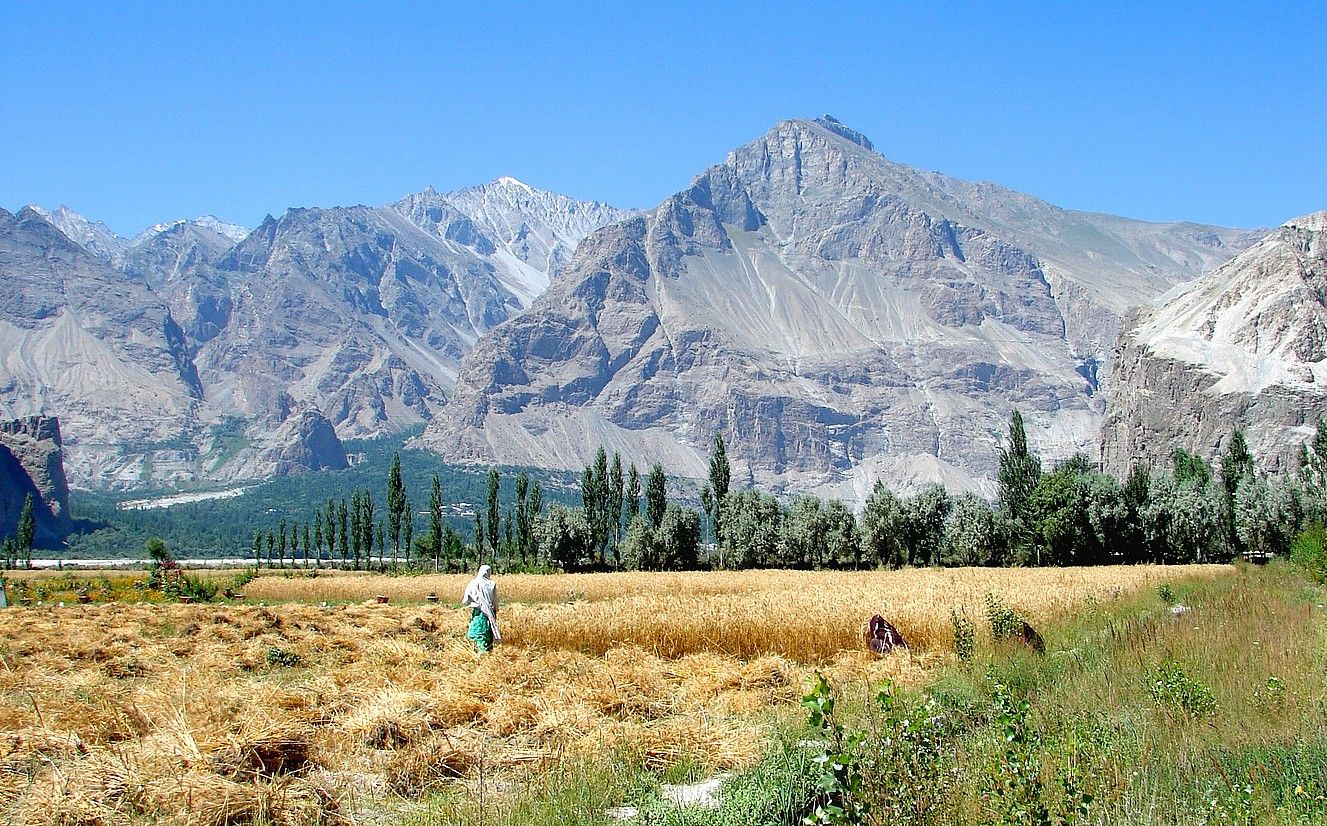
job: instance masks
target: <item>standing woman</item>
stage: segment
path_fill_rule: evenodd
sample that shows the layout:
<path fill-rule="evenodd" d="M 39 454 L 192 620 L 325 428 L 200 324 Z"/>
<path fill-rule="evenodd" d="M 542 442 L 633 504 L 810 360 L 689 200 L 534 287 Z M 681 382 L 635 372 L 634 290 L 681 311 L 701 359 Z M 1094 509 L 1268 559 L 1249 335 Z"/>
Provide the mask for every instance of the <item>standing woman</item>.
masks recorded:
<path fill-rule="evenodd" d="M 476 577 L 466 586 L 460 606 L 472 608 L 472 616 L 467 635 L 475 644 L 479 652 L 484 653 L 491 651 L 493 643 L 501 640 L 497 621 L 498 601 L 495 584 L 491 578 L 491 568 L 487 565 L 480 565 Z"/>

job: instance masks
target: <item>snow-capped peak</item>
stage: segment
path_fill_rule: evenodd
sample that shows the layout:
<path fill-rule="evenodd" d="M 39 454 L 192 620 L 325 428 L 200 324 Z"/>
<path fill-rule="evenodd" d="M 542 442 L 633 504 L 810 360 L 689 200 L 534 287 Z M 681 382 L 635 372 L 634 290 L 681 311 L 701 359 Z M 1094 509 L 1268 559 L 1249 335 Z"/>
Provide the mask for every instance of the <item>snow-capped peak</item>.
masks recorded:
<path fill-rule="evenodd" d="M 76 243 L 92 254 L 108 262 L 113 260 L 129 246 L 129 242 L 117 234 L 101 221 L 92 221 L 62 205 L 52 211 L 36 205 L 31 205 L 32 209 Z"/>

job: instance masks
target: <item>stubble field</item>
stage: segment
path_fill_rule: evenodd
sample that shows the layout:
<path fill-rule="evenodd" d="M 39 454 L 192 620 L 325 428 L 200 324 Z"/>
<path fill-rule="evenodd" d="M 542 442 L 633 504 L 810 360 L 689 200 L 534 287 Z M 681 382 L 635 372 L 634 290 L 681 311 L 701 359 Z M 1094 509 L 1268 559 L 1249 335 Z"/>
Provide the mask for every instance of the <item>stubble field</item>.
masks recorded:
<path fill-rule="evenodd" d="M 16 823 L 326 823 L 384 806 L 407 806 L 441 788 L 482 786 L 495 778 L 527 776 L 574 758 L 626 752 L 660 771 L 686 760 L 713 770 L 741 768 L 760 758 L 773 720 L 801 697 L 815 668 L 843 686 L 889 679 L 919 685 L 952 654 L 951 608 L 981 624 L 983 597 L 994 592 L 1034 623 L 1166 581 L 1220 575 L 1225 566 L 1072 569 L 964 569 L 850 573 L 758 571 L 737 573 L 537 575 L 498 576 L 504 643 L 490 656 L 475 655 L 463 638 L 467 613 L 455 607 L 466 575 L 389 577 L 337 572 L 263 576 L 245 585 L 244 604 L 46 604 L 0 611 L 0 820 Z M 881 659 L 862 650 L 861 626 L 875 612 L 896 623 L 913 648 Z"/>

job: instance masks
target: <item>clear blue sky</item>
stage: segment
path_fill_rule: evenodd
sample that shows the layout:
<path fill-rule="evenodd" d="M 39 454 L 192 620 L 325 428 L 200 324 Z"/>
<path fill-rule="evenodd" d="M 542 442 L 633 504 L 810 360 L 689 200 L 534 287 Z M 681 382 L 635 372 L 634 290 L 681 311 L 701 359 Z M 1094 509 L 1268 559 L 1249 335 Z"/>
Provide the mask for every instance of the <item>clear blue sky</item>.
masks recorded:
<path fill-rule="evenodd" d="M 624 206 L 652 206 L 782 118 L 830 113 L 866 134 L 891 159 L 965 178 L 989 180 L 1071 207 L 1159 220 L 1182 219 L 1258 227 L 1327 207 L 1327 51 L 1316 4 L 1050 3 L 969 4 L 880 2 L 865 3 L 569 3 L 260 4 L 0 3 L 0 207 L 63 203 L 128 235 L 157 220 L 209 213 L 250 226 L 291 206 L 380 204 L 430 185 L 446 190 L 510 174 L 538 186 Z"/>

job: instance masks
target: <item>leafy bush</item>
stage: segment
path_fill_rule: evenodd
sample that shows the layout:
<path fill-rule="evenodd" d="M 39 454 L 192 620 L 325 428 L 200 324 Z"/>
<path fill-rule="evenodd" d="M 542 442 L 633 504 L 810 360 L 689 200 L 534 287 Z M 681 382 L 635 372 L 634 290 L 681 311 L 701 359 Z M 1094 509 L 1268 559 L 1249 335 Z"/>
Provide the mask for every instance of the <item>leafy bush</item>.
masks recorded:
<path fill-rule="evenodd" d="M 1164 663 L 1154 668 L 1149 677 L 1149 690 L 1154 701 L 1161 707 L 1177 710 L 1194 719 L 1210 718 L 1215 716 L 1217 709 L 1217 703 L 1210 689 L 1198 679 L 1190 676 L 1175 663 Z"/>
<path fill-rule="evenodd" d="M 213 601 L 216 597 L 219 589 L 217 582 L 187 574 L 180 577 L 178 583 L 174 588 L 174 597 L 184 597 L 201 602 Z"/>
<path fill-rule="evenodd" d="M 970 662 L 973 658 L 975 650 L 975 629 L 971 620 L 965 615 L 961 614 L 955 609 L 951 609 L 951 622 L 953 626 L 954 638 L 954 647 L 956 655 L 961 662 Z"/>
<path fill-rule="evenodd" d="M 1302 530 L 1292 543 L 1290 553 L 1292 561 L 1303 569 L 1311 578 L 1320 583 L 1327 582 L 1327 529 L 1320 523 L 1315 522 Z"/>
<path fill-rule="evenodd" d="M 997 641 L 1019 635 L 1022 631 L 1024 620 L 1018 613 L 1004 603 L 998 595 L 989 592 L 985 598 L 986 613 L 993 637 Z"/>

